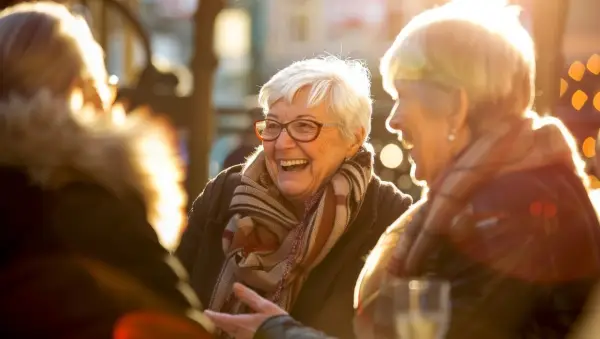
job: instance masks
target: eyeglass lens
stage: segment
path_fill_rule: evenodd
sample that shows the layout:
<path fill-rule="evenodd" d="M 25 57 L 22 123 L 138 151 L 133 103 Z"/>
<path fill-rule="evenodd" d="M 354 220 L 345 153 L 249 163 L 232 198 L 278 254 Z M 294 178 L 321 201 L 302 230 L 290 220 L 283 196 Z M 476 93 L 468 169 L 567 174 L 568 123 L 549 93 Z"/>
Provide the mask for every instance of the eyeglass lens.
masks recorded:
<path fill-rule="evenodd" d="M 284 127 L 292 138 L 299 141 L 310 141 L 316 138 L 319 132 L 319 124 L 309 120 L 295 120 L 286 124 L 282 124 L 276 121 L 270 120 L 263 120 L 256 124 L 257 132 L 262 139 L 266 141 L 271 141 L 277 139 L 281 133 Z"/>

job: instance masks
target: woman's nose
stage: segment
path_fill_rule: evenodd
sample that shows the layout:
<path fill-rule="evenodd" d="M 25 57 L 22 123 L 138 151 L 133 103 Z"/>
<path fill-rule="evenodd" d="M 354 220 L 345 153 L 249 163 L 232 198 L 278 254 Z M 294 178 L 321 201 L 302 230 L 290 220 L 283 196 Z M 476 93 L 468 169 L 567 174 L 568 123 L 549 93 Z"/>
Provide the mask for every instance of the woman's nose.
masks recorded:
<path fill-rule="evenodd" d="M 395 133 L 402 130 L 403 125 L 402 120 L 396 105 L 395 105 L 390 114 L 386 120 L 386 127 L 390 133 Z"/>
<path fill-rule="evenodd" d="M 290 136 L 286 129 L 285 129 L 283 130 L 282 130 L 279 136 L 275 141 L 275 147 L 278 149 L 283 149 L 295 147 L 296 143 Z"/>

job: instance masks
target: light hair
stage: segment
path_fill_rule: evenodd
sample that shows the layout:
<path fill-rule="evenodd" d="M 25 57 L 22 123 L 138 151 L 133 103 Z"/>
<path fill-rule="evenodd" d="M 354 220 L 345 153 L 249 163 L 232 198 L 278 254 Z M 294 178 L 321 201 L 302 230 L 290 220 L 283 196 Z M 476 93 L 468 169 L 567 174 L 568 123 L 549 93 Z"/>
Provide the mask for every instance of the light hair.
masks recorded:
<path fill-rule="evenodd" d="M 455 0 L 446 4 L 426 11 L 414 17 L 399 34 L 393 44 L 382 58 L 380 67 L 384 88 L 393 97 L 397 96 L 394 84 L 395 80 L 426 80 L 450 87 L 464 90 L 472 107 L 502 107 L 502 114 L 522 115 L 531 107 L 534 95 L 535 61 L 535 52 L 533 42 L 529 34 L 519 21 L 520 8 L 508 5 L 505 0 Z"/>
<path fill-rule="evenodd" d="M 80 81 L 83 92 L 93 91 L 105 105 L 110 99 L 111 95 L 107 82 L 107 73 L 104 63 L 104 57 L 102 49 L 95 40 L 85 19 L 74 15 L 63 5 L 51 2 L 19 3 L 0 12 L 0 66 L 2 71 L 0 94 L 5 97 L 11 93 L 29 97 L 41 90 L 50 90 L 53 94 L 67 97 L 75 82 Z"/>
<path fill-rule="evenodd" d="M 356 60 L 343 60 L 333 56 L 328 56 L 321 58 L 314 58 L 295 62 L 277 73 L 261 88 L 258 99 L 260 105 L 266 115 L 274 103 L 282 99 L 291 103 L 298 91 L 303 88 L 310 87 L 308 107 L 313 107 L 327 100 L 330 112 L 341 122 L 343 135 L 350 139 L 356 138 L 356 129 L 364 128 L 366 142 L 371 129 L 372 102 L 370 88 L 370 74 L 367 68 L 360 62 Z"/>

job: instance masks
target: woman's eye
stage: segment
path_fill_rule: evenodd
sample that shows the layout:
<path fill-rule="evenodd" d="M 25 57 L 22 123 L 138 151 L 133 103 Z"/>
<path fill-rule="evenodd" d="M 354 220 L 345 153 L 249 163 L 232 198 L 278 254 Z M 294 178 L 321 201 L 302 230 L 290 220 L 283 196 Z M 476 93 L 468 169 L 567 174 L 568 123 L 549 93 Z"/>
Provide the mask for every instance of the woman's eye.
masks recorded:
<path fill-rule="evenodd" d="M 302 131 L 311 131 L 315 129 L 316 127 L 314 124 L 306 122 L 298 122 L 295 127 Z"/>
<path fill-rule="evenodd" d="M 272 122 L 268 122 L 265 127 L 267 129 L 273 129 L 278 127 L 279 125 L 279 124 Z"/>

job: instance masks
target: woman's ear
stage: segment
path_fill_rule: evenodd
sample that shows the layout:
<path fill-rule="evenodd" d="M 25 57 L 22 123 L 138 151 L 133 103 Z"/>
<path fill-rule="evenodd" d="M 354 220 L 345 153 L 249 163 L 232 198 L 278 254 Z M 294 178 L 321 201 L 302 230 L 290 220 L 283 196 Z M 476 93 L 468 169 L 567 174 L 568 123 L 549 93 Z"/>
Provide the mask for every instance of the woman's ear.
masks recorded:
<path fill-rule="evenodd" d="M 363 144 L 365 140 L 366 136 L 366 132 L 364 128 L 360 127 L 354 134 L 355 137 L 352 141 L 348 151 L 346 155 L 346 159 L 347 159 L 355 155 Z"/>
<path fill-rule="evenodd" d="M 459 130 L 463 128 L 467 125 L 468 114 L 470 106 L 469 100 L 465 90 L 461 88 L 455 94 L 453 100 L 453 107 L 452 112 L 449 116 L 449 122 L 450 129 L 455 131 Z"/>

